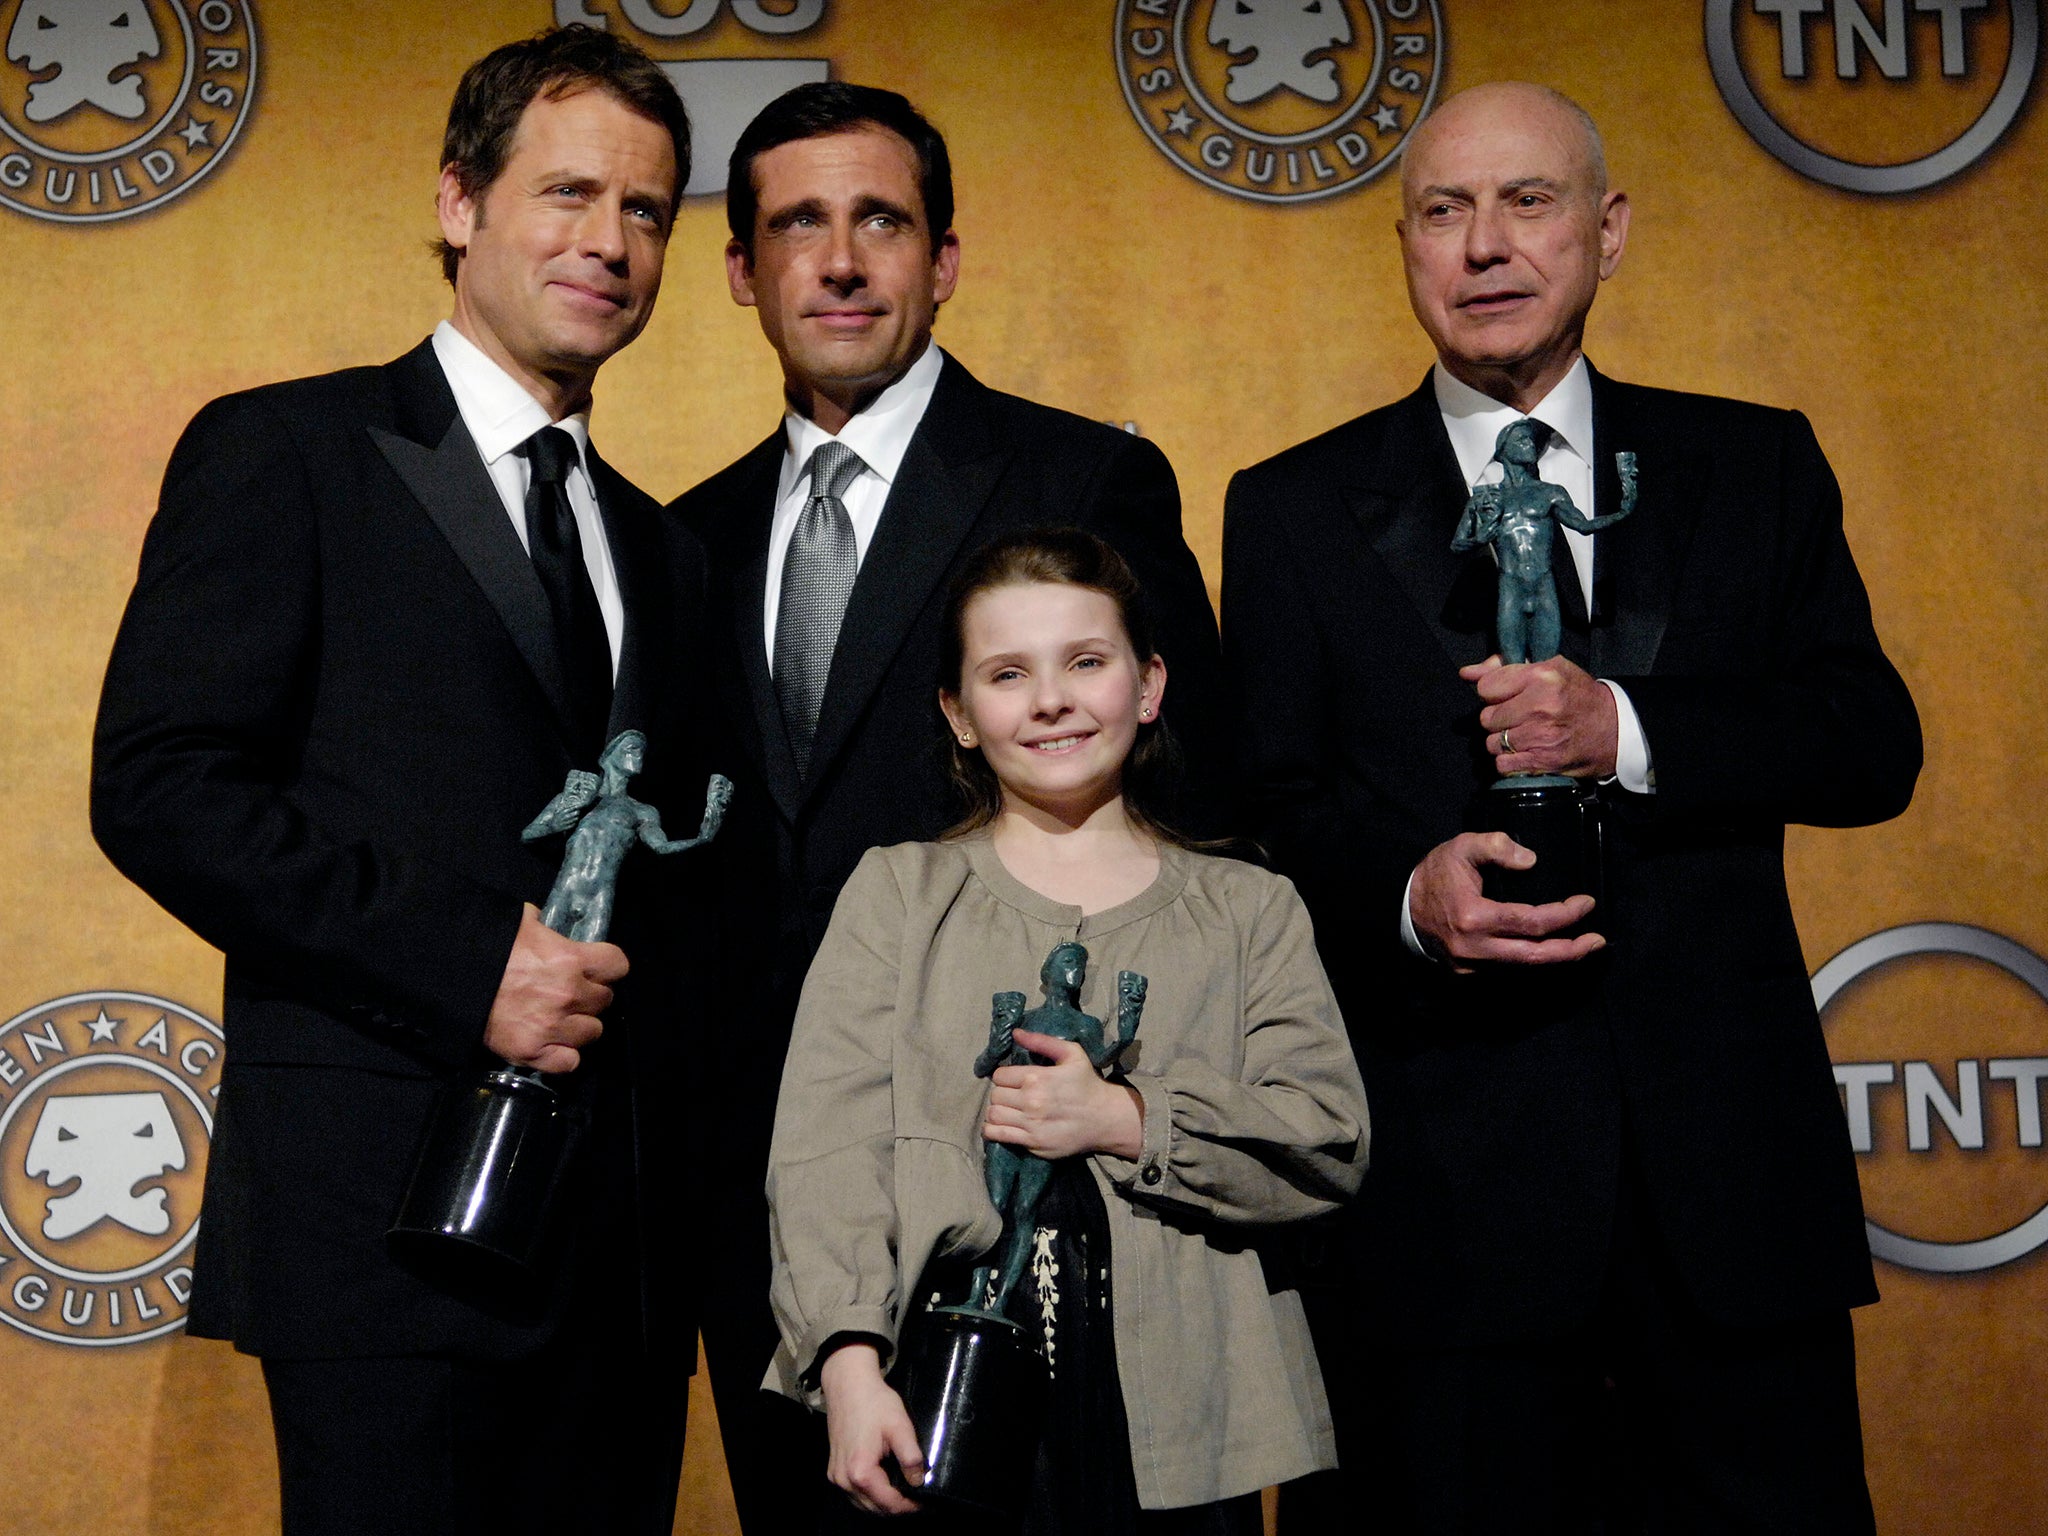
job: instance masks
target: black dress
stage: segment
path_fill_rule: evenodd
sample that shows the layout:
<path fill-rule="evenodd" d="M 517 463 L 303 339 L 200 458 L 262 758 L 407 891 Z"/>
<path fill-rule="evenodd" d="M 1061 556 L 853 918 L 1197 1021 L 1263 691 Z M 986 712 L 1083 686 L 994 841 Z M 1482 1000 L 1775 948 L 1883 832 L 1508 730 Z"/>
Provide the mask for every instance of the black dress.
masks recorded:
<path fill-rule="evenodd" d="M 1008 1314 L 1034 1338 L 1048 1364 L 1049 1388 L 1030 1506 L 1021 1524 L 1008 1524 L 985 1512 L 923 1511 L 904 1529 L 907 1536 L 946 1536 L 1014 1532 L 1016 1536 L 1257 1536 L 1262 1527 L 1258 1494 L 1166 1511 L 1144 1511 L 1138 1503 L 1114 1340 L 1111 1254 L 1107 1211 L 1085 1157 L 1061 1159 L 1037 1209 L 1031 1265 L 1013 1296 Z M 919 1315 L 960 1297 L 968 1280 L 968 1267 L 936 1263 L 921 1286 Z M 905 1334 L 918 1327 L 913 1315 Z M 859 1517 L 864 1525 L 881 1517 Z"/>

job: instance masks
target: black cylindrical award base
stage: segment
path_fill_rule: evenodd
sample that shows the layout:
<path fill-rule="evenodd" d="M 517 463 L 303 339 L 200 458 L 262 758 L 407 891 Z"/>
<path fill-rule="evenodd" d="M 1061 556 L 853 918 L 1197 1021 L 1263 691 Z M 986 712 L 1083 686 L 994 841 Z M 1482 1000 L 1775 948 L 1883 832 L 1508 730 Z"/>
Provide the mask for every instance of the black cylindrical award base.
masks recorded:
<path fill-rule="evenodd" d="M 902 1396 L 927 1461 L 925 1485 L 910 1491 L 914 1497 L 1022 1517 L 1028 1502 L 1037 1456 L 1046 1388 L 1045 1365 L 1020 1326 L 994 1314 L 941 1308 L 922 1316 L 904 1363 Z"/>
<path fill-rule="evenodd" d="M 1508 776 L 1493 783 L 1485 798 L 1488 830 L 1503 831 L 1537 856 L 1535 865 L 1524 871 L 1488 864 L 1483 871 L 1483 892 L 1490 900 L 1538 905 L 1560 901 L 1582 893 L 1601 899 L 1601 832 L 1598 788 L 1588 780 L 1535 774 Z"/>
<path fill-rule="evenodd" d="M 432 1270 L 517 1283 L 533 1279 L 545 1270 L 546 1245 L 564 1179 L 581 1139 L 582 1117 L 535 1073 L 506 1066 L 449 1087 L 437 1109 L 387 1241 L 399 1258 Z"/>

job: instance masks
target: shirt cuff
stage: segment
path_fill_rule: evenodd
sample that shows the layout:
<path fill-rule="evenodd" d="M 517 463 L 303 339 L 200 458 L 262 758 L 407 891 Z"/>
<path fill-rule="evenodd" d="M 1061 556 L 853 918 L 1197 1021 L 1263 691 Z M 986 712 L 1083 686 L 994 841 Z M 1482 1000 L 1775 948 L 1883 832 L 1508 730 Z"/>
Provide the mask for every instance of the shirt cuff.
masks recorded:
<path fill-rule="evenodd" d="M 1421 958 L 1431 958 L 1422 943 L 1414 926 L 1410 906 L 1410 899 L 1414 877 L 1412 870 L 1404 887 L 1400 916 L 1400 932 L 1403 943 L 1410 952 Z"/>
<path fill-rule="evenodd" d="M 1616 772 L 1611 782 L 1617 782 L 1624 791 L 1646 795 L 1655 793 L 1655 775 L 1648 744 L 1638 716 L 1625 691 L 1616 683 L 1603 678 L 1598 680 L 1609 690 L 1615 702 L 1617 714 Z"/>

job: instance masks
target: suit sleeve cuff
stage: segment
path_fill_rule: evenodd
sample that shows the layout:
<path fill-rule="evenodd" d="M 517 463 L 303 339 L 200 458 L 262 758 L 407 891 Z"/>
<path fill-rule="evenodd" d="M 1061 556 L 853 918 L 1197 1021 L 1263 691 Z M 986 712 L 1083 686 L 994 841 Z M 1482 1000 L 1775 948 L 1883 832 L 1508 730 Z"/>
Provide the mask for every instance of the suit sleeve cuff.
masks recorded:
<path fill-rule="evenodd" d="M 1611 781 L 1630 793 L 1655 794 L 1655 775 L 1649 748 L 1639 717 L 1625 690 L 1613 681 L 1602 678 L 1600 682 L 1608 689 L 1614 700 L 1617 714 L 1616 772 Z"/>

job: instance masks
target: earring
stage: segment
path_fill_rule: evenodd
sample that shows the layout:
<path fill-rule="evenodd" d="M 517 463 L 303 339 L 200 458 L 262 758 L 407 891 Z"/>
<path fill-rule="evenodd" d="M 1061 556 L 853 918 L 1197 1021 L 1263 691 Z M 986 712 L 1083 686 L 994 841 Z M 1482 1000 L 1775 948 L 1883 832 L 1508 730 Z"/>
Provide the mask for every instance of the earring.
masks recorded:
<path fill-rule="evenodd" d="M 1149 721 L 1153 718 L 1154 712 L 1152 707 L 1148 706 L 1141 709 L 1140 714 L 1140 719 Z"/>
<path fill-rule="evenodd" d="M 974 744 L 974 739 L 971 733 L 960 733 L 959 740 L 962 746 L 971 748 Z"/>

